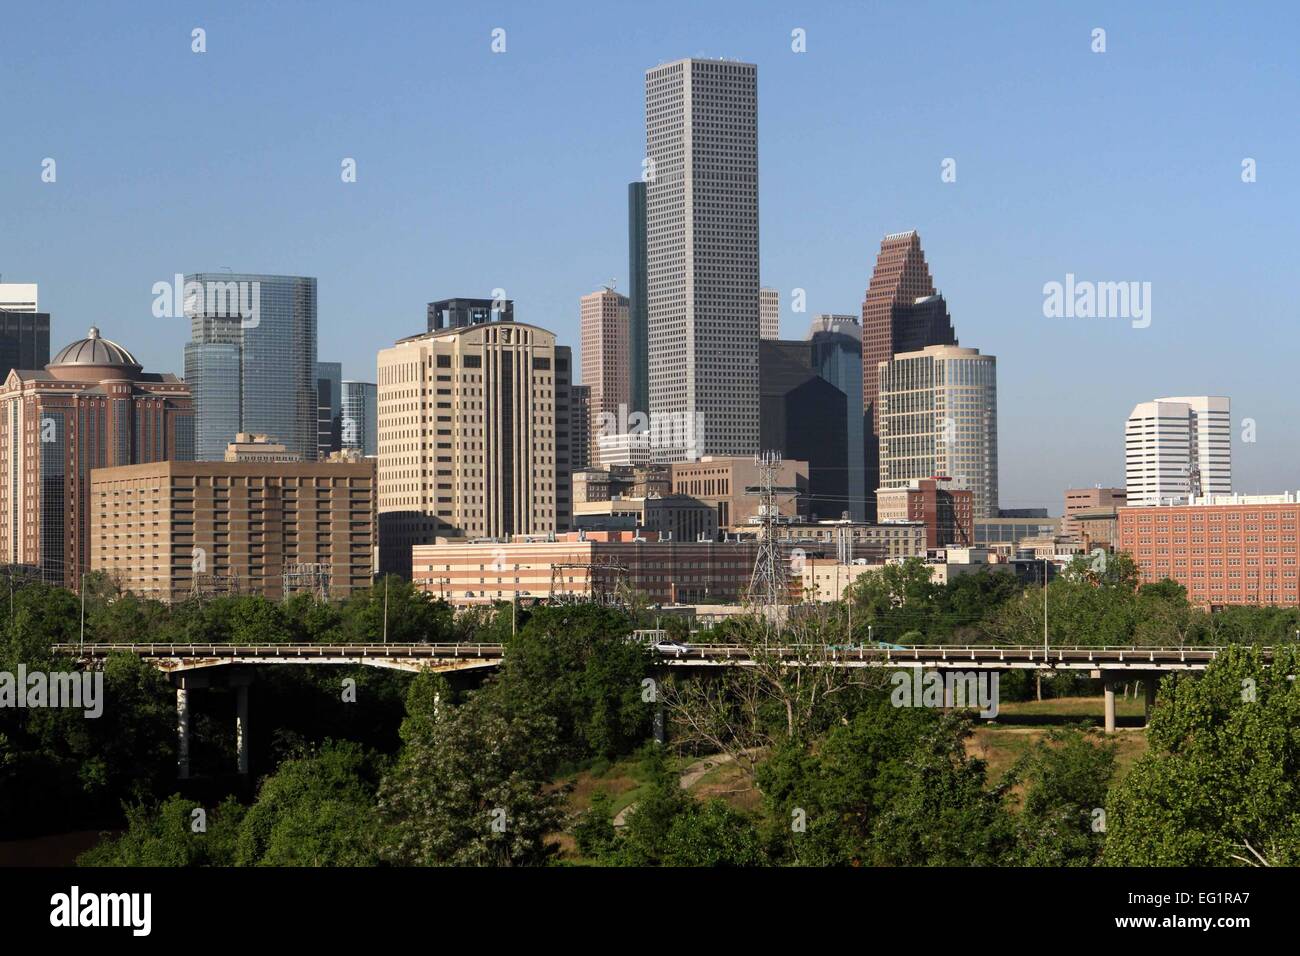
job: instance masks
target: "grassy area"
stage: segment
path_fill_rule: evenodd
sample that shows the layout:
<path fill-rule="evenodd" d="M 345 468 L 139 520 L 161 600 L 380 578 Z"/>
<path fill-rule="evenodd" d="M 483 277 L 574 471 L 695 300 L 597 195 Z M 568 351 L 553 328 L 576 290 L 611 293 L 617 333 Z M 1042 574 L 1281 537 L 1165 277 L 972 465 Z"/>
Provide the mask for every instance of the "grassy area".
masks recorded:
<path fill-rule="evenodd" d="M 967 752 L 972 756 L 985 760 L 988 766 L 988 776 L 991 783 L 1000 780 L 1016 761 L 1048 734 L 1047 728 L 1006 728 L 993 725 L 985 725 L 976 728 L 974 735 L 967 742 Z M 1115 781 L 1122 779 L 1137 758 L 1147 751 L 1147 738 L 1140 730 L 1124 730 L 1107 739 L 1117 745 Z"/>

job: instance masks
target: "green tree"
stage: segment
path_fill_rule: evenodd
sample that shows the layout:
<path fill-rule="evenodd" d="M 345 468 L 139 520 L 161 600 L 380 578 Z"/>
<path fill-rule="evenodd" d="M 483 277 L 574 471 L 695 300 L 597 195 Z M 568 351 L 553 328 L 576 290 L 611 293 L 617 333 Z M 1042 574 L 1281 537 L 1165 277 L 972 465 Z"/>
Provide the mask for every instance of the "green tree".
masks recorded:
<path fill-rule="evenodd" d="M 869 845 L 873 862 L 886 865 L 917 866 L 988 866 L 1002 863 L 1013 846 L 1013 831 L 1000 788 L 986 789 L 986 764 L 981 760 L 970 758 L 965 749 L 965 739 L 971 735 L 969 718 L 963 715 L 946 714 L 932 732 L 923 736 L 909 757 L 896 796 L 874 826 Z"/>
<path fill-rule="evenodd" d="M 375 797 L 381 766 L 376 756 L 350 741 L 328 741 L 317 753 L 284 761 L 273 774 L 262 781 L 256 801 L 244 817 L 239 832 L 236 861 L 239 865 L 284 866 L 368 866 L 378 862 L 376 847 L 378 823 L 375 811 Z"/>
<path fill-rule="evenodd" d="M 417 732 L 407 741 L 393 770 L 383 779 L 378 802 L 386 827 L 380 843 L 382 858 L 403 865 L 533 865 L 547 863 L 557 849 L 545 839 L 562 828 L 565 789 L 551 787 L 549 781 L 560 752 L 554 718 L 529 710 L 508 711 L 491 692 L 477 691 L 461 705 L 441 707 L 427 732 Z"/>
<path fill-rule="evenodd" d="M 1108 834 L 1104 856 L 1106 863 L 1134 866 L 1221 866 L 1252 861 L 1255 851 L 1279 866 L 1300 864 L 1300 706 L 1291 676 L 1296 673 L 1297 655 L 1294 648 L 1280 649 L 1272 663 L 1266 663 L 1259 649 L 1233 647 L 1221 654 L 1199 678 L 1166 676 L 1147 733 L 1150 749 L 1110 793 L 1107 805 Z"/>

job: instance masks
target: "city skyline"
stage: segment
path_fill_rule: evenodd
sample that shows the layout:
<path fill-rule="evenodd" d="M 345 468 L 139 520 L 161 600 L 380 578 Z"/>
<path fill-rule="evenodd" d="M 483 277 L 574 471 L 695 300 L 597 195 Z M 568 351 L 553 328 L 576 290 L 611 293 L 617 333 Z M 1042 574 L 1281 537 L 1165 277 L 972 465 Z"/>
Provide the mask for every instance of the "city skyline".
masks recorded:
<path fill-rule="evenodd" d="M 321 359 L 343 359 L 345 377 L 373 381 L 373 354 L 414 331 L 429 290 L 485 295 L 502 286 L 518 304 L 518 318 L 555 331 L 560 342 L 577 345 L 573 298 L 612 275 L 626 293 L 626 183 L 640 174 L 643 71 L 685 55 L 732 56 L 759 64 L 762 281 L 783 290 L 781 335 L 800 335 L 813 313 L 855 311 L 881 235 L 915 228 L 965 342 L 999 357 L 1001 505 L 1056 507 L 1063 487 L 1123 483 L 1122 423 L 1134 404 L 1154 394 L 1219 394 L 1233 397 L 1234 486 L 1245 493 L 1295 487 L 1299 431 L 1276 356 L 1260 353 L 1274 317 L 1291 315 L 1286 251 L 1295 246 L 1296 177 L 1287 175 L 1296 132 L 1268 118 L 1293 100 L 1298 86 L 1274 68 L 1286 60 L 1280 32 L 1243 31 L 1228 14 L 1210 14 L 1196 34 L 1164 30 L 1158 14 L 1104 5 L 1066 19 L 1026 10 L 1013 21 L 976 12 L 926 9 L 810 17 L 768 5 L 740 18 L 734 5 L 628 37 L 615 51 L 557 50 L 557 37 L 580 21 L 507 7 L 498 18 L 509 33 L 508 52 L 490 60 L 490 19 L 453 11 L 439 26 L 453 42 L 436 91 L 400 87 L 416 102 L 431 96 L 450 122 L 506 124 L 526 146 L 482 169 L 440 156 L 436 171 L 417 172 L 388 155 L 420 141 L 428 124 L 362 110 L 392 76 L 359 68 L 402 37 L 325 9 L 289 51 L 290 67 L 311 65 L 343 35 L 362 40 L 342 65 L 362 76 L 333 113 L 323 108 L 338 84 L 261 94 L 256 70 L 234 77 L 288 29 L 288 14 L 239 8 L 205 19 L 208 53 L 189 52 L 190 14 L 163 15 L 128 34 L 108 13 L 81 12 L 97 43 L 68 48 L 56 7 L 17 11 L 14 28 L 48 52 L 42 61 L 15 50 L 1 79 L 26 148 L 0 158 L 0 201 L 19 226 L 0 239 L 3 281 L 41 283 L 41 309 L 52 314 L 52 351 L 99 324 L 107 335 L 135 344 L 145 366 L 180 374 L 185 322 L 150 315 L 150 286 L 192 266 L 319 276 Z M 286 146 L 260 142 L 251 156 L 177 141 L 177 151 L 154 156 L 159 129 L 181 129 L 180 106 L 212 105 L 214 123 L 260 106 L 229 128 L 258 130 L 291 92 L 339 127 Z M 1122 320 L 1044 318 L 1042 286 L 1070 275 L 1097 281 L 1151 281 L 1154 319 L 1146 329 Z M 952 55 L 950 67 L 907 76 L 904 54 L 882 48 L 865 109 L 852 46 L 868 35 L 902 33 L 919 24 Z M 85 99 L 85 81 L 111 56 L 140 62 Z M 460 227 L 451 245 L 414 223 L 434 210 Z M 457 70 L 474 76 L 475 114 L 453 101 Z M 823 152 L 811 176 L 806 144 L 835 135 L 845 148 Z M 503 214 L 523 237 L 545 228 L 546 250 L 500 233 Z M 339 161 L 351 155 L 359 162 L 357 183 L 339 182 Z M 1089 33 L 1098 24 L 1109 30 L 1105 54 L 1089 50 Z M 970 91 L 991 84 L 1016 91 L 994 103 Z M 807 29 L 807 54 L 791 52 L 790 30 Z M 40 182 L 41 159 L 58 160 L 57 182 Z M 1259 161 L 1258 182 L 1241 182 L 1246 157 Z M 807 292 L 807 314 L 790 311 L 794 289 Z M 941 162 L 956 158 L 956 182 L 941 181 Z M 180 214 L 204 219 L 203 230 L 179 229 Z M 87 124 L 91 107 L 122 125 Z M 1255 442 L 1241 442 L 1246 417 L 1258 423 Z M 987 62 L 994 48 L 1016 50 L 1012 61 Z M 582 80 L 594 69 L 609 81 L 596 91 Z M 107 224 L 126 229 L 128 241 L 104 239 Z M 585 121 L 595 107 L 609 119 L 598 131 Z M 146 88 L 139 120 L 123 115 Z M 168 90 L 157 89 L 158 69 L 170 70 Z M 1226 320 L 1244 335 L 1222 338 Z M 128 207 L 140 222 L 120 224 Z"/>

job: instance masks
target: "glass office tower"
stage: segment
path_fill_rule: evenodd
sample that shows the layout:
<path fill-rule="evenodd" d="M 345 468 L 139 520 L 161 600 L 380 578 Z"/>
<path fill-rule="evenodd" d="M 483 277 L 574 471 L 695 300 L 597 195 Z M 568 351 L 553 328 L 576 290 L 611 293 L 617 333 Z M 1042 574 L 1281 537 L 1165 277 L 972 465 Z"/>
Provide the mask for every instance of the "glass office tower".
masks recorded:
<path fill-rule="evenodd" d="M 342 398 L 341 394 L 342 378 L 342 364 L 337 362 L 317 362 L 317 458 L 324 460 L 328 459 L 330 453 L 341 449 Z"/>
<path fill-rule="evenodd" d="M 358 449 L 365 457 L 377 456 L 377 387 L 375 383 L 346 380 L 342 382 L 342 412 L 341 447 L 345 449 Z"/>
<path fill-rule="evenodd" d="M 861 328 L 855 315 L 821 314 L 813 320 L 808 335 L 813 351 L 813 367 L 821 377 L 846 394 L 848 401 L 847 431 L 848 479 L 849 514 L 855 521 L 866 521 L 868 509 L 868 490 L 866 486 L 866 426 L 862 406 L 862 355 Z"/>
<path fill-rule="evenodd" d="M 194 391 L 197 449 L 200 460 L 221 460 L 226 445 L 238 431 L 268 435 L 309 461 L 317 457 L 317 293 L 316 278 L 257 274 L 199 273 L 186 275 L 185 313 L 191 319 L 192 339 L 186 353 L 186 376 Z M 232 352 L 207 346 L 234 346 L 238 371 L 233 380 L 228 376 Z M 234 426 L 229 409 L 238 388 L 239 420 Z"/>

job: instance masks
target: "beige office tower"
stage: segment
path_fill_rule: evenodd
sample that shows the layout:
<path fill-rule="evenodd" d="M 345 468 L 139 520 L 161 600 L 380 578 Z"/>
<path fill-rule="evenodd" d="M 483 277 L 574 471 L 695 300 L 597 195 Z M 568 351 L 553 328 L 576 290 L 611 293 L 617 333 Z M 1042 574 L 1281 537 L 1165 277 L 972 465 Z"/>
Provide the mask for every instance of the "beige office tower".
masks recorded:
<path fill-rule="evenodd" d="M 776 340 L 780 338 L 779 329 L 780 295 L 779 290 L 765 287 L 760 289 L 760 338 L 766 340 Z"/>
<path fill-rule="evenodd" d="M 501 321 L 431 331 L 404 339 L 378 354 L 378 501 L 381 571 L 410 576 L 412 545 L 434 543 L 437 537 L 506 539 L 513 534 L 548 534 L 567 527 L 570 516 L 570 349 L 556 344 L 555 334 L 532 325 Z"/>
<path fill-rule="evenodd" d="M 998 485 L 996 359 L 973 348 L 939 345 L 897 355 L 878 364 L 880 431 L 880 489 L 906 488 L 919 479 L 950 478 L 953 488 L 972 492 L 971 512 L 975 520 L 998 516 Z"/>
<path fill-rule="evenodd" d="M 726 60 L 684 59 L 658 66 L 646 71 L 646 189 L 649 386 L 650 412 L 667 434 L 694 436 L 691 440 L 653 449 L 660 460 L 689 460 L 704 455 L 751 455 L 759 450 L 759 238 L 756 65 Z"/>
<path fill-rule="evenodd" d="M 607 288 L 584 296 L 580 299 L 580 327 L 582 384 L 589 388 L 589 424 L 591 440 L 591 464 L 599 466 L 604 463 L 601 453 L 601 439 L 614 439 L 627 431 L 631 400 L 630 377 L 629 299 Z"/>

